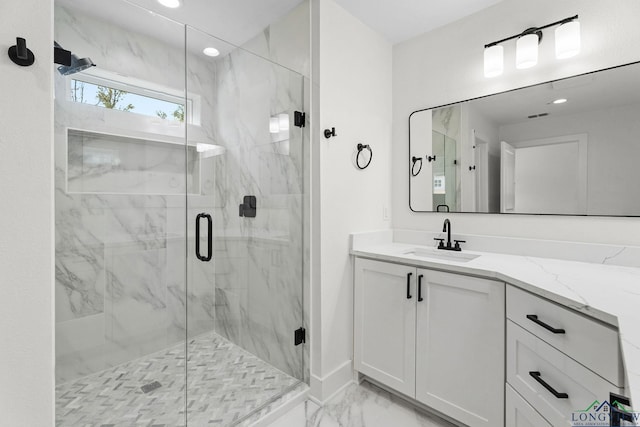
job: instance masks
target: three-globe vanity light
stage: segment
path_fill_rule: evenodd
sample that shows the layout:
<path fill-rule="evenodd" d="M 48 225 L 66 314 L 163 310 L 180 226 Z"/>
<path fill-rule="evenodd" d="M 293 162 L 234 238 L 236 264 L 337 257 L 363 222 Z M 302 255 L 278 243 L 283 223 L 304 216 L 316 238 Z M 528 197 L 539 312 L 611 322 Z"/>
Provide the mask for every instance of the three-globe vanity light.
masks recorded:
<path fill-rule="evenodd" d="M 501 75 L 504 70 L 504 50 L 502 43 L 516 38 L 516 59 L 515 64 L 517 69 L 525 69 L 535 66 L 538 61 L 538 46 L 542 40 L 543 36 L 542 30 L 558 25 L 555 31 L 555 55 L 557 59 L 569 58 L 578 54 L 581 48 L 580 35 L 580 25 L 577 15 L 540 27 L 529 28 L 521 33 L 485 45 L 484 54 L 484 77 L 495 77 Z"/>

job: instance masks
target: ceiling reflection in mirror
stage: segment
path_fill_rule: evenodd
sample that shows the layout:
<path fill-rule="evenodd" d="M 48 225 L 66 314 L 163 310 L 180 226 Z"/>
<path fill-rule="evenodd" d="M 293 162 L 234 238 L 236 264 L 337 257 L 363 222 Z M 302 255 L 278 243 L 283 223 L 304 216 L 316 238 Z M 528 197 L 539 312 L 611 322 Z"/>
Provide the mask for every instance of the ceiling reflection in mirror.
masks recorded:
<path fill-rule="evenodd" d="M 630 64 L 439 107 L 413 112 L 409 119 L 409 165 L 410 210 L 420 211 L 619 216 L 640 216 L 640 63 Z"/>

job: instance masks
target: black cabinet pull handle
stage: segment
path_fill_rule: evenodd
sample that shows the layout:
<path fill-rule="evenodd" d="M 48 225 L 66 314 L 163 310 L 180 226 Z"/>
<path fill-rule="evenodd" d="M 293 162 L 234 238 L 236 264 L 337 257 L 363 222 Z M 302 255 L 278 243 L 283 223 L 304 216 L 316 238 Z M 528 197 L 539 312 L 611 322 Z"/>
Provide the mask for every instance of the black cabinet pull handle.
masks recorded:
<path fill-rule="evenodd" d="M 411 299 L 412 297 L 411 293 L 410 292 L 411 277 L 413 273 L 408 273 L 407 276 L 407 299 Z"/>
<path fill-rule="evenodd" d="M 526 318 L 539 325 L 551 332 L 555 334 L 565 334 L 565 330 L 561 329 L 555 328 L 539 320 L 537 315 L 526 315 Z"/>
<path fill-rule="evenodd" d="M 529 373 L 531 377 L 532 377 L 540 384 L 546 389 L 553 394 L 556 398 L 560 399 L 564 399 L 568 398 L 568 394 L 564 393 L 560 393 L 558 392 L 541 378 L 541 373 L 536 371 L 530 371 Z"/>
<path fill-rule="evenodd" d="M 424 300 L 424 299 L 422 296 L 422 281 L 423 275 L 419 275 L 418 278 L 418 302 L 420 302 Z"/>
<path fill-rule="evenodd" d="M 610 412 L 610 426 L 618 426 L 622 425 L 621 421 L 627 421 L 630 423 L 627 425 L 634 425 L 634 413 L 628 413 L 623 411 L 625 411 L 624 407 L 620 407 L 623 405 L 629 407 L 630 405 L 630 399 L 624 396 L 613 393 L 610 393 L 609 402 L 617 402 L 619 405 L 611 405 Z"/>
<path fill-rule="evenodd" d="M 196 252 L 196 257 L 200 260 L 204 262 L 211 261 L 212 257 L 212 225 L 213 223 L 212 218 L 209 214 L 201 213 L 196 216 L 196 234 L 195 238 L 196 242 L 195 248 Z M 207 221 L 207 229 L 208 233 L 207 238 L 207 243 L 208 251 L 206 256 L 201 255 L 200 250 L 200 219 L 204 217 Z"/>

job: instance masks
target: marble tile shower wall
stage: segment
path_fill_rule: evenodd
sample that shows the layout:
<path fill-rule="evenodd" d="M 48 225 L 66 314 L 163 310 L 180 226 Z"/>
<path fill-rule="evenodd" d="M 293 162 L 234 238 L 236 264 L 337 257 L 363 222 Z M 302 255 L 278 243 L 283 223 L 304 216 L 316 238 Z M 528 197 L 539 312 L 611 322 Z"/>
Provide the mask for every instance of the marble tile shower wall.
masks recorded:
<path fill-rule="evenodd" d="M 184 127 L 159 125 L 157 120 L 67 101 L 65 80 L 56 74 L 55 160 L 56 166 L 56 321 L 57 383 L 63 383 L 183 341 L 187 319 L 190 337 L 213 330 L 289 374 L 305 379 L 306 373 L 300 347 L 293 347 L 293 331 L 302 321 L 302 288 L 303 248 L 303 184 L 309 188 L 303 161 L 309 162 L 302 144 L 302 131 L 308 143 L 308 127 L 303 130 L 291 126 L 291 139 L 275 143 L 269 131 L 269 116 L 287 112 L 293 121 L 293 110 L 303 110 L 303 77 L 239 49 L 214 64 L 189 55 L 188 92 L 202 95 L 202 124 L 188 127 L 189 139 L 225 146 L 226 154 L 201 160 L 198 187 L 191 187 L 186 225 L 184 196 L 167 182 L 167 191 L 162 191 L 162 181 L 153 180 L 153 191 L 139 191 L 143 186 L 110 193 L 71 192 L 68 184 L 66 127 L 144 139 L 178 142 L 184 137 Z M 116 27 L 85 14 L 56 7 L 55 37 L 63 46 L 90 57 L 102 69 L 179 89 L 184 81 L 184 54 L 180 48 Z M 309 76 L 308 5 L 306 1 L 279 23 L 271 26 L 247 44 L 246 48 Z M 193 257 L 193 217 L 203 211 L 213 213 L 215 232 L 215 250 L 213 263 L 201 263 Z M 258 196 L 258 216 L 252 219 L 238 217 L 238 205 L 248 193 Z M 178 25 L 165 31 L 175 37 L 175 46 L 181 46 L 185 30 Z M 100 184 L 113 185 L 108 176 L 113 170 L 98 176 Z M 188 250 L 188 278 L 185 284 L 184 252 Z M 82 173 L 74 175 L 83 184 Z"/>
<path fill-rule="evenodd" d="M 184 126 L 174 125 L 149 117 L 72 102 L 67 95 L 69 81 L 56 73 L 55 128 L 56 247 L 56 379 L 58 383 L 69 381 L 167 347 L 184 340 L 188 315 L 189 330 L 192 335 L 213 330 L 214 276 L 202 270 L 208 267 L 190 257 L 188 269 L 194 279 L 186 293 L 185 276 L 185 213 L 184 182 Z M 180 91 L 184 85 L 184 51 L 178 47 L 184 44 L 184 27 L 172 23 L 165 35 L 174 38 L 176 49 L 150 37 L 132 32 L 79 12 L 55 7 L 55 39 L 63 46 L 83 56 L 90 56 L 99 68 Z M 190 91 L 201 95 L 202 116 L 212 116 L 215 79 L 190 79 Z M 130 143 L 125 149 L 126 139 L 104 137 L 96 147 L 95 138 L 67 139 L 67 127 L 80 130 L 163 142 L 147 144 Z M 82 154 L 89 148 L 102 150 L 123 158 L 111 165 L 88 169 Z M 198 192 L 200 177 L 213 176 L 209 163 L 203 161 L 199 172 L 191 149 L 189 163 L 189 193 Z M 190 73 L 215 76 L 215 66 L 190 56 Z M 214 133 L 211 122 L 188 130 L 204 141 L 211 140 Z M 199 192 L 190 196 L 190 202 L 198 209 L 207 203 L 205 197 Z M 201 184 L 211 186 L 211 179 L 203 179 Z M 146 13 L 140 19 L 157 19 Z M 187 314 L 186 301 L 191 303 Z"/>

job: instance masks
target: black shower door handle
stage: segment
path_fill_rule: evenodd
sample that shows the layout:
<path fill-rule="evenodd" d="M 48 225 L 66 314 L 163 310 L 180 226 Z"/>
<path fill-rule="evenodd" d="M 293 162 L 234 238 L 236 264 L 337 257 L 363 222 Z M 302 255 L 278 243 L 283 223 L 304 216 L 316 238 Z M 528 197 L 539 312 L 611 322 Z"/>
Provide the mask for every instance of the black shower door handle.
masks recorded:
<path fill-rule="evenodd" d="M 195 235 L 196 243 L 195 247 L 196 253 L 196 257 L 200 260 L 204 262 L 209 262 L 212 258 L 212 227 L 213 223 L 211 215 L 205 213 L 201 213 L 196 216 L 196 237 Z M 201 218 L 206 218 L 207 222 L 207 244 L 208 250 L 206 256 L 201 255 L 200 250 L 200 223 Z"/>

